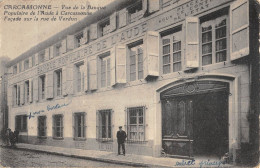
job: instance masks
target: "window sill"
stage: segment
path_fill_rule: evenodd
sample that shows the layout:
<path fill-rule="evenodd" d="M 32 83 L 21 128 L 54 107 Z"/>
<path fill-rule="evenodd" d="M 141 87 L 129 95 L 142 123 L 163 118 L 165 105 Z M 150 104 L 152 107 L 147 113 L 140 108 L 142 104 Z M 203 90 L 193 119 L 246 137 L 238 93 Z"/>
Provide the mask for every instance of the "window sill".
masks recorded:
<path fill-rule="evenodd" d="M 42 139 L 47 139 L 47 137 L 45 136 L 37 136 L 37 138 Z"/>
<path fill-rule="evenodd" d="M 144 144 L 148 142 L 149 141 L 141 140 L 126 140 L 126 143 L 137 144 Z"/>
<path fill-rule="evenodd" d="M 61 137 L 53 137 L 53 139 L 58 140 L 63 140 L 65 138 Z"/>
<path fill-rule="evenodd" d="M 73 140 L 78 141 L 86 141 L 86 138 L 76 137 L 74 137 Z"/>
<path fill-rule="evenodd" d="M 104 143 L 109 142 L 113 142 L 113 139 L 97 139 L 98 142 Z"/>

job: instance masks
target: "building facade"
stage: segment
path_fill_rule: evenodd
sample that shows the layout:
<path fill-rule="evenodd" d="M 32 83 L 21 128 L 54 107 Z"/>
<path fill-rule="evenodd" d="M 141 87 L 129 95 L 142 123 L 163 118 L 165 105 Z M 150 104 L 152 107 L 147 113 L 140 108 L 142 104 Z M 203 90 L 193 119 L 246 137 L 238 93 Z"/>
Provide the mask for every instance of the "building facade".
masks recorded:
<path fill-rule="evenodd" d="M 250 90 L 258 91 L 258 64 L 258 39 L 253 42 L 252 37 L 258 36 L 258 24 L 254 25 L 256 12 L 254 1 L 242 0 L 164 0 L 158 1 L 150 0 L 136 1 L 122 0 L 111 3 L 103 10 L 98 11 L 36 46 L 8 63 L 8 73 L 12 73 L 8 78 L 8 87 L 9 127 L 20 131 L 20 141 L 26 143 L 96 150 L 117 151 L 116 131 L 120 125 L 127 133 L 126 149 L 128 153 L 158 157 L 163 153 L 170 157 L 195 158 L 199 156 L 214 155 L 221 158 L 227 151 L 234 162 L 242 162 L 246 151 L 254 144 L 256 133 L 251 129 L 258 128 L 258 119 L 249 120 L 250 116 L 258 115 L 258 96 Z M 257 27 L 257 33 L 252 27 Z"/>

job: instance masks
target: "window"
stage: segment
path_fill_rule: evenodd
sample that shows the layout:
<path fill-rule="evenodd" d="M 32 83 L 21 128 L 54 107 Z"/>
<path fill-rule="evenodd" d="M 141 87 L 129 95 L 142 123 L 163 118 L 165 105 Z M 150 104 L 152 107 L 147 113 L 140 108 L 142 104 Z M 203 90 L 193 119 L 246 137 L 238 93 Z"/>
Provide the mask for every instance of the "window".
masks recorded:
<path fill-rule="evenodd" d="M 63 116 L 61 115 L 54 115 L 53 118 L 53 137 L 56 138 L 63 138 Z"/>
<path fill-rule="evenodd" d="M 61 96 L 62 94 L 62 71 L 61 69 L 56 71 L 55 70 L 54 77 L 54 81 L 55 87 L 54 85 L 55 92 L 55 96 Z"/>
<path fill-rule="evenodd" d="M 45 75 L 43 75 L 39 77 L 39 100 L 41 100 L 45 99 L 45 79 L 46 79 Z"/>
<path fill-rule="evenodd" d="M 35 56 L 33 54 L 32 59 L 32 68 L 35 64 Z"/>
<path fill-rule="evenodd" d="M 110 20 L 108 19 L 106 19 L 100 23 L 99 26 L 101 36 L 103 36 L 109 33 L 110 31 Z"/>
<path fill-rule="evenodd" d="M 19 131 L 23 132 L 27 131 L 27 115 L 19 115 L 15 117 L 15 129 Z"/>
<path fill-rule="evenodd" d="M 46 137 L 46 127 L 47 129 L 46 124 L 46 116 L 38 116 L 38 137 Z"/>
<path fill-rule="evenodd" d="M 86 129 L 85 122 L 85 113 L 81 112 L 83 113 L 74 113 L 74 137 L 77 138 L 84 138 L 86 137 L 85 133 Z"/>
<path fill-rule="evenodd" d="M 29 103 L 29 93 L 30 95 L 29 90 L 30 85 L 29 87 L 29 81 L 25 81 L 25 89 L 24 87 L 25 91 L 25 103 Z"/>
<path fill-rule="evenodd" d="M 14 90 L 13 97 L 13 103 L 14 107 L 16 105 L 18 105 L 18 86 L 16 85 L 14 85 L 13 92 Z"/>
<path fill-rule="evenodd" d="M 17 105 L 20 105 L 21 102 L 20 101 L 21 94 L 20 96 L 21 92 L 20 94 L 20 86 L 17 86 L 17 97 L 18 101 L 17 99 Z"/>
<path fill-rule="evenodd" d="M 55 57 L 60 55 L 61 53 L 61 43 L 59 43 L 55 45 L 55 55 L 54 53 Z"/>
<path fill-rule="evenodd" d="M 84 65 L 85 64 L 81 63 L 77 65 L 76 64 L 77 72 L 77 81 L 76 79 L 77 92 L 82 92 L 84 89 Z"/>
<path fill-rule="evenodd" d="M 39 59 L 38 57 L 39 64 L 44 62 L 45 52 L 43 51 L 39 53 Z"/>
<path fill-rule="evenodd" d="M 23 71 L 22 70 L 22 62 L 19 62 L 19 72 Z"/>
<path fill-rule="evenodd" d="M 110 60 L 109 53 L 107 53 L 105 54 L 101 56 L 100 55 L 101 63 L 101 87 L 105 87 L 110 86 L 110 81 L 111 77 L 110 70 Z"/>
<path fill-rule="evenodd" d="M 140 43 L 133 45 L 135 46 L 129 46 L 130 62 L 130 81 L 133 81 L 139 79 L 143 79 L 143 42 L 138 42 Z"/>
<path fill-rule="evenodd" d="M 144 13 L 143 14 L 142 7 L 142 1 L 138 1 L 138 2 L 128 8 L 129 18 L 130 23 L 137 21 L 141 18 L 142 18 Z"/>
<path fill-rule="evenodd" d="M 226 61 L 227 49 L 227 16 L 223 16 L 215 19 L 214 20 L 206 21 L 201 24 L 202 48 L 202 65 L 206 65 L 221 62 Z"/>
<path fill-rule="evenodd" d="M 111 110 L 100 110 L 98 113 L 99 120 L 98 123 L 99 125 L 97 129 L 98 135 L 98 139 L 102 140 L 103 141 L 111 140 L 112 136 L 112 132 L 111 119 Z"/>
<path fill-rule="evenodd" d="M 30 69 L 29 68 L 29 59 L 26 59 L 24 62 L 24 70 Z"/>
<path fill-rule="evenodd" d="M 146 107 L 136 107 L 132 108 L 128 108 L 127 111 L 127 131 L 128 141 L 145 141 L 145 131 L 144 114 L 144 108 Z"/>
<path fill-rule="evenodd" d="M 77 48 L 81 46 L 81 43 L 80 42 L 83 37 L 83 33 L 82 32 L 76 35 L 75 36 L 75 48 Z"/>
<path fill-rule="evenodd" d="M 163 37 L 162 38 L 162 58 L 163 70 L 163 74 L 180 71 L 182 69 L 181 56 L 181 45 L 182 33 L 180 28 L 177 28 L 170 34 Z"/>
<path fill-rule="evenodd" d="M 13 74 L 17 74 L 17 65 L 16 65 L 14 66 L 13 67 Z"/>

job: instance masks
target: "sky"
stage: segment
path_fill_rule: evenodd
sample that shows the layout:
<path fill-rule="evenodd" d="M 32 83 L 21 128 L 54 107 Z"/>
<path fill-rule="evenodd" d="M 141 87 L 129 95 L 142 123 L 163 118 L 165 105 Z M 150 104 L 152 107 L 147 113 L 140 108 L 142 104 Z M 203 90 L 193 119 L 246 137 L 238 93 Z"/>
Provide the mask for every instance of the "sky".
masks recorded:
<path fill-rule="evenodd" d="M 66 11 L 74 12 L 78 11 L 79 12 L 87 11 L 86 9 L 81 9 L 81 6 L 87 6 L 87 0 L 0 0 L 0 56 L 8 56 L 11 60 L 17 57 L 39 43 L 45 40 L 66 28 L 87 16 L 85 15 L 77 15 L 77 21 L 34 21 L 35 16 L 39 19 L 41 17 L 50 17 L 49 15 L 30 15 L 32 11 L 37 13 L 38 9 L 33 10 L 27 9 L 12 9 L 10 8 L 19 5 L 51 5 L 52 9 L 46 11 L 51 11 L 55 13 L 58 9 L 59 16 L 62 16 L 60 12 L 65 10 L 61 7 L 71 7 L 71 9 L 66 8 Z M 88 10 L 90 12 L 94 12 L 97 10 L 93 7 L 103 7 L 115 0 L 88 0 L 92 8 Z M 16 12 L 28 12 L 27 16 L 20 14 L 21 18 L 21 21 L 11 21 L 12 19 L 17 17 Z M 25 18 L 29 18 L 32 17 L 31 21 L 24 21 Z M 79 9 L 73 9 L 75 5 L 79 7 Z M 64 17 L 68 17 L 67 15 L 63 15 Z"/>

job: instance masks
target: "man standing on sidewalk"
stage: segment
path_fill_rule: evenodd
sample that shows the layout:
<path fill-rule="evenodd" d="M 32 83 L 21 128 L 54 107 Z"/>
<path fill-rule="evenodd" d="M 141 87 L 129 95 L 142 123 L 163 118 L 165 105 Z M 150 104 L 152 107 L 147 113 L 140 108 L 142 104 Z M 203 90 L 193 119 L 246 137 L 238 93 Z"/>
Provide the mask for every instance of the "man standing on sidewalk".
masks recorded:
<path fill-rule="evenodd" d="M 123 154 L 125 157 L 125 146 L 126 132 L 122 130 L 122 126 L 119 126 L 119 131 L 117 131 L 117 135 L 118 149 L 118 155 L 120 155 L 120 149 L 122 145 Z"/>

